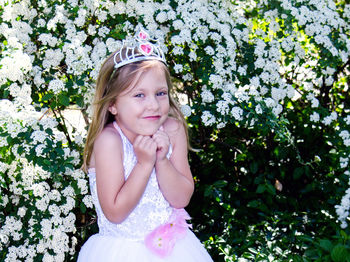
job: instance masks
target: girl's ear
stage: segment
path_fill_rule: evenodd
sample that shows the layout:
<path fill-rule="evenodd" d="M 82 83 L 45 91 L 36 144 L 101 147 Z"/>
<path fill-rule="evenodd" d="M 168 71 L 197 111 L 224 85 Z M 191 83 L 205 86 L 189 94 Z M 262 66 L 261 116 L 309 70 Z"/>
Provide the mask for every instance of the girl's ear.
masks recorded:
<path fill-rule="evenodd" d="M 114 103 L 110 105 L 108 109 L 111 114 L 113 115 L 117 115 L 117 109 L 115 105 L 115 103 Z"/>

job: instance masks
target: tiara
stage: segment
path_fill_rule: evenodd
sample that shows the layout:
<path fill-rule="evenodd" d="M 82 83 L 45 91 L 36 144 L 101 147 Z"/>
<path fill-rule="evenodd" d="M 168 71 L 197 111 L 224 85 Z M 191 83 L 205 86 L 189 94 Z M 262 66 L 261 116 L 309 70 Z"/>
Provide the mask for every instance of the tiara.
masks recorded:
<path fill-rule="evenodd" d="M 137 33 L 135 37 L 127 40 L 123 40 L 122 45 L 119 51 L 115 53 L 114 58 L 115 67 L 113 68 L 117 69 L 125 65 L 135 62 L 147 60 L 157 60 L 162 62 L 166 64 L 165 56 L 159 45 L 158 40 L 150 38 L 148 33 L 142 29 Z"/>

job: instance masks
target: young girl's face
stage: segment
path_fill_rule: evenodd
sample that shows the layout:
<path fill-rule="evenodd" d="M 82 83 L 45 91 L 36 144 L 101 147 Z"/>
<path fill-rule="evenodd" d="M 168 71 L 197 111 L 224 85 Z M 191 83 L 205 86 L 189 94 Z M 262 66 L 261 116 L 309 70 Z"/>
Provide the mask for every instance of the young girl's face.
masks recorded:
<path fill-rule="evenodd" d="M 142 73 L 138 82 L 133 86 L 129 88 L 118 96 L 115 103 L 110 108 L 111 113 L 116 112 L 115 118 L 119 126 L 128 139 L 133 142 L 137 135 L 149 136 L 153 135 L 167 119 L 169 111 L 169 106 L 168 87 L 164 71 L 159 67 L 153 67 Z"/>

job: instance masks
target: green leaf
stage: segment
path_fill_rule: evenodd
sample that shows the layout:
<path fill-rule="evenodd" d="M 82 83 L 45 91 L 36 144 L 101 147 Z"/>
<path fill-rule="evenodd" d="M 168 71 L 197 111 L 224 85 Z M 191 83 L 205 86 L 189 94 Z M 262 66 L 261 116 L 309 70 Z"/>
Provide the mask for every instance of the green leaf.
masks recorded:
<path fill-rule="evenodd" d="M 47 101 L 51 99 L 54 95 L 52 93 L 48 93 L 46 94 L 42 97 L 42 101 Z"/>
<path fill-rule="evenodd" d="M 332 249 L 331 254 L 331 258 L 336 262 L 340 262 L 347 261 L 345 260 L 349 257 L 349 253 L 344 245 L 338 244 Z"/>
<path fill-rule="evenodd" d="M 252 162 L 250 165 L 250 169 L 253 174 L 256 174 L 258 170 L 258 166 L 257 162 Z"/>
<path fill-rule="evenodd" d="M 309 249 L 307 250 L 306 250 L 304 254 L 307 258 L 311 259 L 315 259 L 319 258 L 319 256 L 317 252 L 318 251 L 313 249 Z"/>
<path fill-rule="evenodd" d="M 293 173 L 293 179 L 296 180 L 298 179 L 302 176 L 303 172 L 304 172 L 302 167 L 299 167 L 295 169 Z"/>
<path fill-rule="evenodd" d="M 68 97 L 64 95 L 59 95 L 59 102 L 60 104 L 65 106 L 69 106 L 69 101 L 70 103 L 69 97 Z"/>
<path fill-rule="evenodd" d="M 215 182 L 214 185 L 215 187 L 220 188 L 225 187 L 227 185 L 227 181 L 223 180 L 219 180 Z"/>
<path fill-rule="evenodd" d="M 273 185 L 269 184 L 267 184 L 266 187 L 267 190 L 270 194 L 275 195 L 276 194 L 276 190 Z"/>
<path fill-rule="evenodd" d="M 256 192 L 256 193 L 260 194 L 264 192 L 265 192 L 266 188 L 264 184 L 259 184 L 257 189 Z"/>
<path fill-rule="evenodd" d="M 340 233 L 344 240 L 347 240 L 348 238 L 348 237 L 345 231 L 343 230 L 341 230 Z"/>
<path fill-rule="evenodd" d="M 331 251 L 333 247 L 333 245 L 331 241 L 327 239 L 323 239 L 319 241 L 319 243 L 320 247 L 329 252 L 331 252 Z"/>
<path fill-rule="evenodd" d="M 82 108 L 84 105 L 84 100 L 82 96 L 81 97 L 77 97 L 76 100 L 76 104 L 77 102 L 78 106 Z"/>
<path fill-rule="evenodd" d="M 82 213 L 86 213 L 86 207 L 84 203 L 82 201 L 80 204 L 80 209 Z"/>
<path fill-rule="evenodd" d="M 82 79 L 78 79 L 76 82 L 76 84 L 80 86 L 84 86 L 85 84 L 84 80 Z"/>
<path fill-rule="evenodd" d="M 248 207 L 257 208 L 259 205 L 260 207 L 260 202 L 256 200 L 252 200 L 254 201 L 250 201 L 247 205 Z"/>

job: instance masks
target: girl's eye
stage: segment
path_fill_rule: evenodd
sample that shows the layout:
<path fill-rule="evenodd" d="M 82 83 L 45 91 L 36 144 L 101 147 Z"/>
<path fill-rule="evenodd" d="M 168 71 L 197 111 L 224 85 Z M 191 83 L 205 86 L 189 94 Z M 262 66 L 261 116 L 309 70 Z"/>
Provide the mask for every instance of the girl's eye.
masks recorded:
<path fill-rule="evenodd" d="M 161 91 L 157 93 L 157 96 L 163 96 L 167 95 L 167 92 L 163 91 Z"/>
<path fill-rule="evenodd" d="M 141 94 L 137 94 L 133 97 L 140 98 L 144 97 L 144 94 L 140 93 Z"/>

